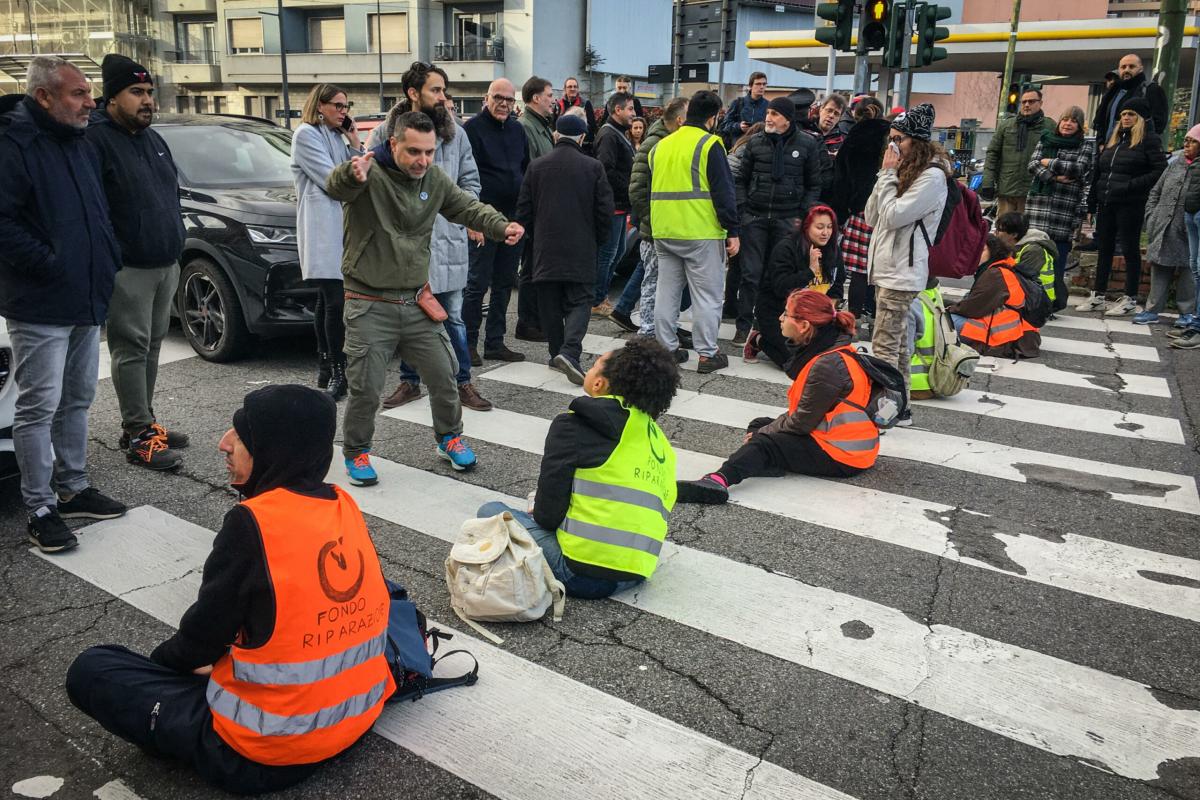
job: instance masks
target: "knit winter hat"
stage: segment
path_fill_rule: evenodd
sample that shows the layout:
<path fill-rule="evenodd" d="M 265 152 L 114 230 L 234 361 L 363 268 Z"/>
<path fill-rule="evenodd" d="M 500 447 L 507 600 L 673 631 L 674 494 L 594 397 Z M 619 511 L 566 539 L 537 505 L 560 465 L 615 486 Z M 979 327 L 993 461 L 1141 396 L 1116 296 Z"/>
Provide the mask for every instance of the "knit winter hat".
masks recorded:
<path fill-rule="evenodd" d="M 154 83 L 151 73 L 143 66 L 123 55 L 111 53 L 104 57 L 101 66 L 103 85 L 103 94 L 105 98 L 111 99 L 129 86 L 140 83 Z"/>
<path fill-rule="evenodd" d="M 915 139 L 926 141 L 930 140 L 936 111 L 931 104 L 923 103 L 897 116 L 891 124 L 891 128 L 896 130 Z"/>
<path fill-rule="evenodd" d="M 1127 110 L 1133 111 L 1145 120 L 1150 119 L 1151 115 L 1150 107 L 1148 103 L 1145 99 L 1138 97 L 1132 97 L 1123 101 L 1119 107 L 1118 114 Z"/>
<path fill-rule="evenodd" d="M 1187 132 L 1185 136 L 1194 140 L 1200 143 L 1200 124 L 1197 124 L 1190 128 Z"/>
<path fill-rule="evenodd" d="M 768 110 L 773 110 L 785 117 L 790 122 L 794 119 L 795 109 L 795 105 L 791 100 L 786 97 L 777 97 L 768 102 Z"/>
<path fill-rule="evenodd" d="M 561 135 L 567 137 L 576 137 L 586 135 L 588 131 L 585 120 L 575 115 L 565 114 L 558 118 L 556 125 L 556 131 Z"/>

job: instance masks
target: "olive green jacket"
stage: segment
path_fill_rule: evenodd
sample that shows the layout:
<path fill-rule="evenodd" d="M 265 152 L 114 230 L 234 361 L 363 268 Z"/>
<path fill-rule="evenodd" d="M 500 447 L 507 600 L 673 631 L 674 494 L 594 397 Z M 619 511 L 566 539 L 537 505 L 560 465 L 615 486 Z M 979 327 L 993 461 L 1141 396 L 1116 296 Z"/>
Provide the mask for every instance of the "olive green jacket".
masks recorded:
<path fill-rule="evenodd" d="M 377 163 L 371 165 L 366 183 L 359 183 L 353 172 L 353 162 L 347 161 L 335 168 L 327 180 L 326 193 L 343 204 L 343 277 L 346 290 L 387 297 L 410 294 L 428 281 L 431 233 L 438 213 L 449 221 L 482 232 L 489 240 L 503 240 L 508 220 L 504 215 L 462 190 L 438 167 L 432 165 L 422 178 L 414 179 L 395 168 L 384 148 L 375 149 Z"/>
<path fill-rule="evenodd" d="M 531 161 L 550 152 L 554 146 L 553 130 L 552 123 L 531 109 L 527 108 L 518 121 L 525 130 L 529 154 L 529 160 Z"/>
<path fill-rule="evenodd" d="M 1018 138 L 1017 117 L 1013 116 L 1004 119 L 999 123 L 986 151 L 982 188 L 995 188 L 997 196 L 1026 198 L 1032 179 L 1029 166 L 1033 151 L 1044 132 L 1054 133 L 1057 123 L 1049 117 L 1044 117 L 1040 126 L 1033 126 L 1027 132 L 1024 149 L 1018 151 L 1016 147 Z"/>

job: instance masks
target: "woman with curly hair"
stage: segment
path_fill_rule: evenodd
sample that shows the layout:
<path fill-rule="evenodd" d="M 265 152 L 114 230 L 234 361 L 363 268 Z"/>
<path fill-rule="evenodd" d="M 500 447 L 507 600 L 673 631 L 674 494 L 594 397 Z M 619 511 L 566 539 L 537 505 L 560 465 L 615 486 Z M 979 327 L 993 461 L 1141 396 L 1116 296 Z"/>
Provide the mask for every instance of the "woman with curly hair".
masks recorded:
<path fill-rule="evenodd" d="M 555 577 L 564 584 L 568 596 L 598 599 L 637 585 L 653 573 L 667 530 L 667 518 L 676 501 L 675 454 L 655 419 L 667 411 L 679 385 L 679 371 L 672 354 L 652 338 L 637 337 L 597 359 L 584 377 L 585 396 L 573 399 L 568 410 L 552 421 L 546 438 L 536 494 L 528 512 L 513 509 L 500 502 L 489 502 L 479 509 L 479 518 L 508 512 L 527 529 L 540 546 Z"/>
<path fill-rule="evenodd" d="M 879 450 L 879 432 L 874 420 L 876 405 L 873 386 L 851 345 L 855 324 L 853 315 L 846 311 L 837 311 L 832 300 L 818 291 L 803 289 L 791 293 L 779 321 L 784 334 L 798 350 L 794 360 L 800 369 L 788 393 L 788 411 L 776 418 L 762 417 L 750 421 L 741 447 L 730 456 L 718 470 L 694 481 L 678 481 L 678 503 L 723 504 L 729 499 L 729 488 L 751 477 L 777 477 L 789 473 L 828 477 L 851 477 L 874 465 Z"/>

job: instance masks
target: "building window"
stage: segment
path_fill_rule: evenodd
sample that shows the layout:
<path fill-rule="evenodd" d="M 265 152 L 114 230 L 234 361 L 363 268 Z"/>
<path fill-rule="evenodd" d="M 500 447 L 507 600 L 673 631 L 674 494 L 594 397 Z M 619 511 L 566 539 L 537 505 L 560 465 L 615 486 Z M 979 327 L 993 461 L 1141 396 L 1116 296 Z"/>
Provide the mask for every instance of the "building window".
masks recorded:
<path fill-rule="evenodd" d="M 277 121 L 276 112 L 280 110 L 279 96 L 266 96 L 263 98 L 264 108 L 264 116 L 269 120 L 273 122 Z M 278 117 L 279 121 L 282 122 L 282 117 Z"/>
<path fill-rule="evenodd" d="M 409 52 L 407 13 L 386 13 L 377 15 L 368 13 L 368 39 L 370 52 L 380 52 L 377 42 L 377 38 L 382 41 L 382 53 L 405 53 Z"/>
<path fill-rule="evenodd" d="M 215 21 L 209 20 L 192 20 L 178 23 L 177 31 L 178 63 L 189 63 L 212 64 L 217 63 L 215 50 L 216 48 Z"/>
<path fill-rule="evenodd" d="M 191 98 L 185 95 L 178 95 L 176 98 L 176 112 L 182 114 L 189 113 Z"/>
<path fill-rule="evenodd" d="M 264 53 L 264 44 L 262 22 L 259 17 L 230 19 L 229 23 L 230 47 L 231 53 L 238 54 Z"/>
<path fill-rule="evenodd" d="M 194 109 L 196 114 L 207 114 L 209 107 L 209 101 L 208 97 L 202 96 L 194 96 Z"/>
<path fill-rule="evenodd" d="M 344 19 L 340 17 L 313 17 L 308 19 L 309 46 L 308 51 L 315 53 L 345 53 L 345 34 Z"/>
<path fill-rule="evenodd" d="M 258 99 L 256 96 L 245 96 L 243 99 L 243 113 L 247 116 L 260 116 L 257 107 L 256 108 Z"/>
<path fill-rule="evenodd" d="M 227 101 L 226 103 L 227 98 L 220 96 L 213 96 L 213 112 L 216 114 L 222 114 L 226 113 Z"/>

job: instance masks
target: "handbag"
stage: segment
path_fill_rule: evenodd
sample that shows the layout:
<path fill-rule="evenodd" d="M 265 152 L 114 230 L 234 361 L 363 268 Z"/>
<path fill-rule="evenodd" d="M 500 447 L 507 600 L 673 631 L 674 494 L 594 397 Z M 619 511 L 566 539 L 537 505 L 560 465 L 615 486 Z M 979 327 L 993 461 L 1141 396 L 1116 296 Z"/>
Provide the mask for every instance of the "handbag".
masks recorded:
<path fill-rule="evenodd" d="M 429 319 L 436 323 L 441 323 L 446 321 L 448 317 L 447 313 L 432 292 L 428 282 L 420 288 L 416 296 L 416 304 Z"/>

